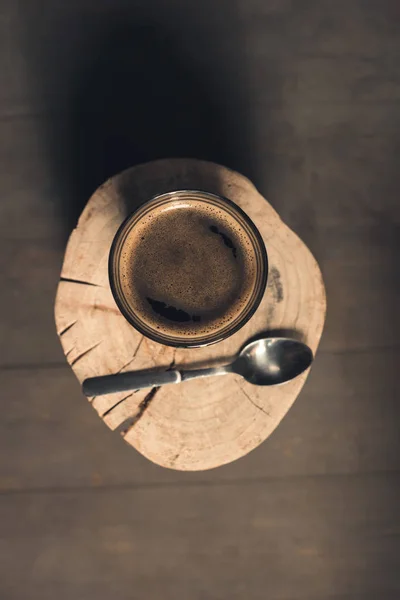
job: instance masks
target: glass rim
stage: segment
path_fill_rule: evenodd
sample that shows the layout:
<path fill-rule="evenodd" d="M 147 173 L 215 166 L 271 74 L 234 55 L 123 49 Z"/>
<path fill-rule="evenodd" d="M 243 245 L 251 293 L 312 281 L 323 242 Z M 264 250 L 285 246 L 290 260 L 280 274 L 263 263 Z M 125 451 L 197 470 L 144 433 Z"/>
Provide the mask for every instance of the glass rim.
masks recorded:
<path fill-rule="evenodd" d="M 126 217 L 119 227 L 112 242 L 109 255 L 108 270 L 110 287 L 116 304 L 124 318 L 140 333 L 150 339 L 161 344 L 174 347 L 189 348 L 203 347 L 217 343 L 226 339 L 242 328 L 255 313 L 264 295 L 268 277 L 268 257 L 264 241 L 258 229 L 247 213 L 231 200 L 221 195 L 196 189 L 179 189 L 156 195 L 143 203 Z M 183 196 L 192 195 L 195 201 L 216 202 L 218 206 L 229 213 L 245 230 L 253 244 L 257 263 L 256 272 L 256 283 L 245 308 L 230 322 L 223 328 L 216 332 L 205 334 L 201 337 L 175 336 L 160 332 L 151 327 L 136 315 L 125 298 L 120 280 L 119 260 L 125 240 L 137 222 L 151 210 L 165 202 L 184 200 Z"/>

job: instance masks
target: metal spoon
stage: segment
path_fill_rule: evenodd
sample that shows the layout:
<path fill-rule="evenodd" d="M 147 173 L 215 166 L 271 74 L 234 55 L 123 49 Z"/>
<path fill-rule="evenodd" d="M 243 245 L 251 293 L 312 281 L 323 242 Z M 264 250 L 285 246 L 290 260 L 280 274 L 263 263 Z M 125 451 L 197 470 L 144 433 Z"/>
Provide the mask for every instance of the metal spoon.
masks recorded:
<path fill-rule="evenodd" d="M 180 370 L 156 371 L 152 370 L 122 373 L 86 379 L 83 383 L 83 393 L 88 396 L 95 396 L 168 384 L 178 383 L 192 379 L 232 373 L 240 375 L 246 380 L 253 384 L 266 386 L 284 383 L 299 375 L 309 367 L 314 359 L 311 349 L 306 345 L 293 339 L 283 338 L 267 338 L 257 340 L 246 345 L 234 360 L 229 364 L 223 366 L 204 368 L 193 370 Z"/>

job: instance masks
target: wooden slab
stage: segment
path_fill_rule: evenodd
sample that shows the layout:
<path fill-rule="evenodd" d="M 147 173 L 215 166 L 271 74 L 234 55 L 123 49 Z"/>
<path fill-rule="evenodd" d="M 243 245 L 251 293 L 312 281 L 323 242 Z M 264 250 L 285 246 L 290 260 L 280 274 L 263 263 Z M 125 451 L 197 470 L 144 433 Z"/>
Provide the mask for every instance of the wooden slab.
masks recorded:
<path fill-rule="evenodd" d="M 168 159 L 137 166 L 112 178 L 99 188 L 88 202 L 68 243 L 58 289 L 55 308 L 57 330 L 67 359 L 80 382 L 91 376 L 176 364 L 198 365 L 211 360 L 216 362 L 233 356 L 248 339 L 258 334 L 284 330 L 304 340 L 316 352 L 322 331 L 326 308 L 324 287 L 318 265 L 308 249 L 282 221 L 274 210 L 245 177 L 217 164 L 188 159 Z M 180 188 L 203 189 L 226 196 L 242 207 L 256 224 L 265 241 L 269 259 L 269 281 L 265 295 L 255 315 L 242 329 L 228 340 L 206 348 L 194 349 L 175 349 L 158 344 L 142 336 L 131 327 L 118 311 L 109 288 L 107 266 L 109 249 L 117 228 L 125 217 L 140 204 L 156 194 Z M 270 435 L 293 404 L 307 377 L 306 373 L 293 381 L 275 388 L 260 388 L 244 382 L 240 377 L 232 375 L 221 378 L 189 381 L 176 386 L 89 398 L 93 406 L 109 427 L 120 432 L 126 441 L 155 463 L 180 470 L 204 470 L 226 464 L 244 455 L 256 447 Z"/>

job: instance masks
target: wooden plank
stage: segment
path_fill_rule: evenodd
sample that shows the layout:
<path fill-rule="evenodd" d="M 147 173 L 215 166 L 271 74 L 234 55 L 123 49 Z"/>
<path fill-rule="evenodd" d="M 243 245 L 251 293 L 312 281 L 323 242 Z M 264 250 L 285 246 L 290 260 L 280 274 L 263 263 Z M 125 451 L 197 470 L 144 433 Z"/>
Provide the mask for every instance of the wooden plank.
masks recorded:
<path fill-rule="evenodd" d="M 399 221 L 397 194 L 399 182 L 395 161 L 399 116 L 396 108 L 346 106 L 336 107 L 329 105 L 313 110 L 302 109 L 295 113 L 288 108 L 274 109 L 267 120 L 260 111 L 256 152 L 251 160 L 260 167 L 256 177 L 260 188 L 285 221 L 323 257 L 325 248 L 341 248 L 343 244 L 342 236 L 335 244 L 328 238 L 329 244 L 324 243 L 326 233 L 336 235 L 338 226 L 346 231 L 346 246 L 353 238 L 354 250 L 360 247 L 359 235 L 367 243 L 369 232 L 374 244 L 378 234 L 382 245 L 387 227 L 393 236 Z M 85 200 L 106 175 L 99 172 L 83 198 L 76 175 L 79 139 L 72 140 L 68 126 L 73 127 L 67 115 L 19 118 L 0 123 L 1 194 L 0 215 L 0 230 L 5 237 L 54 237 L 64 243 L 73 226 Z"/>
<path fill-rule="evenodd" d="M 0 270 L 5 276 L 0 302 L 0 309 L 7 318 L 0 323 L 0 337 L 8 341 L 0 350 L 0 365 L 64 363 L 63 354 L 55 336 L 55 326 L 53 320 L 53 307 L 57 281 L 61 268 L 63 251 L 55 239 L 43 240 L 8 240 L 0 242 Z M 360 238 L 360 245 L 356 244 L 359 260 L 354 261 L 349 253 L 348 258 L 319 260 L 327 291 L 328 305 L 326 329 L 322 338 L 322 348 L 326 351 L 362 350 L 398 346 L 396 323 L 400 289 L 396 284 L 396 265 L 389 246 L 380 253 L 379 248 L 374 249 L 372 243 L 365 254 L 376 254 L 375 262 L 360 259 L 364 236 Z M 332 229 L 332 244 L 326 244 L 327 252 L 337 243 Z M 321 231 L 321 248 L 324 238 Z M 385 256 L 390 258 L 384 263 Z M 26 342 L 33 339 L 33 343 Z"/>
<path fill-rule="evenodd" d="M 247 42 L 257 49 L 259 54 L 270 56 L 274 51 L 284 56 L 292 55 L 294 59 L 305 56 L 318 57 L 332 57 L 344 60 L 361 57 L 372 59 L 389 58 L 399 52 L 396 22 L 399 17 L 397 0 L 384 0 L 379 3 L 374 1 L 354 0 L 344 9 L 345 1 L 332 2 L 328 0 L 307 0 L 301 4 L 287 0 L 266 3 L 261 0 L 250 0 L 238 3 L 238 10 L 242 24 L 242 30 L 248 34 Z"/>
<path fill-rule="evenodd" d="M 399 49 L 395 25 L 398 12 L 395 0 L 388 0 L 379 4 L 357 0 L 343 11 L 343 2 L 307 2 L 304 7 L 283 0 L 267 4 L 258 0 L 236 3 L 234 11 L 224 2 L 218 3 L 218 9 L 208 0 L 200 6 L 192 2 L 155 3 L 157 10 L 132 7 L 127 2 L 91 1 L 83 2 L 22 3 L 20 11 L 13 2 L 1 2 L 0 37 L 0 114 L 6 116 L 47 111 L 75 111 L 77 95 L 82 103 L 81 108 L 89 108 L 93 98 L 103 98 L 103 103 L 97 102 L 97 110 L 104 110 L 103 117 L 121 110 L 120 128 L 123 123 L 128 131 L 133 124 L 132 115 L 141 114 L 140 138 L 151 124 L 149 109 L 154 113 L 155 103 L 137 95 L 131 81 L 147 82 L 146 71 L 137 59 L 138 52 L 145 55 L 149 70 L 156 81 L 174 80 L 176 85 L 183 81 L 182 91 L 189 98 L 184 74 L 179 64 L 179 56 L 184 56 L 189 66 L 185 76 L 195 86 L 194 71 L 202 81 L 199 96 L 204 100 L 204 89 L 209 88 L 214 99 L 215 124 L 220 130 L 221 112 L 216 101 L 222 93 L 229 101 L 224 103 L 223 115 L 230 114 L 227 131 L 232 146 L 241 146 L 252 153 L 251 159 L 243 157 L 233 166 L 242 171 L 245 161 L 250 168 L 260 155 L 260 148 L 248 140 L 265 132 L 265 124 L 274 122 L 267 109 L 271 106 L 290 105 L 292 114 L 305 107 L 315 113 L 315 106 L 327 103 L 332 107 L 345 104 L 354 116 L 361 103 L 393 103 L 399 96 Z M 119 93 L 105 96 L 104 72 L 112 73 Z M 153 43 L 143 54 L 143 26 L 150 21 Z M 262 143 L 263 154 L 283 138 L 271 136 Z M 178 45 L 180 54 L 162 52 L 166 33 L 169 37 L 167 50 Z M 84 86 L 90 77 L 92 93 L 85 96 L 76 88 Z M 131 78 L 121 71 L 121 45 L 124 52 L 126 69 Z M 233 139 L 233 127 L 244 133 L 242 140 Z M 241 104 L 245 109 L 240 118 L 232 119 Z M 109 132 L 109 120 L 102 118 L 101 126 Z M 265 161 L 261 156 L 258 173 L 265 171 Z M 169 110 L 174 106 L 165 96 Z M 261 114 L 257 115 L 257 106 L 261 106 Z"/>
<path fill-rule="evenodd" d="M 101 600 L 150 597 L 160 599 L 186 598 L 220 600 L 224 598 L 240 599 L 303 600 L 371 600 L 377 597 L 393 600 L 400 594 L 399 560 L 400 526 L 398 507 L 400 479 L 398 475 L 380 474 L 354 477 L 306 478 L 260 482 L 252 484 L 157 486 L 145 489 L 110 489 L 99 491 L 8 494 L 0 496 L 0 589 L 5 599 L 34 598 L 67 600 L 80 598 Z"/>
<path fill-rule="evenodd" d="M 157 11 L 133 8 L 125 2 L 113 3 L 109 0 L 100 2 L 54 2 L 41 6 L 26 1 L 20 14 L 10 6 L 3 32 L 11 31 L 5 45 L 11 49 L 15 67 L 23 74 L 34 72 L 36 81 L 30 85 L 30 101 L 56 103 L 69 92 L 80 58 L 90 58 L 103 41 L 104 55 L 97 55 L 102 62 L 109 56 L 109 72 L 113 71 L 116 50 L 110 39 L 110 29 L 125 31 L 130 28 L 132 35 L 128 37 L 127 54 L 132 55 L 142 41 L 140 26 L 152 19 L 152 29 L 158 34 L 152 57 L 158 55 L 158 65 L 163 59 L 159 52 L 163 33 L 169 32 L 170 44 L 180 40 L 184 50 L 182 54 L 205 71 L 224 66 L 226 70 L 218 69 L 221 78 L 229 81 L 233 89 L 233 74 L 244 80 L 254 72 L 257 87 L 279 102 L 282 90 L 301 90 L 304 99 L 355 100 L 364 99 L 393 100 L 393 92 L 386 83 L 398 69 L 397 62 L 390 59 L 399 52 L 396 31 L 393 25 L 398 14 L 395 0 L 387 0 L 378 7 L 358 0 L 344 11 L 342 2 L 307 2 L 304 7 L 285 1 L 266 3 L 258 1 L 236 3 L 234 11 L 226 2 L 219 2 L 218 11 L 210 1 L 204 2 L 201 8 L 194 3 L 174 2 L 166 6 L 156 1 Z M 17 82 L 8 76 L 9 99 L 13 101 L 29 96 L 26 89 L 19 90 Z M 333 72 L 325 65 L 334 58 L 336 67 Z M 265 77 L 266 72 L 270 74 L 268 84 Z M 372 78 L 375 85 L 368 86 Z"/>
<path fill-rule="evenodd" d="M 8 341 L 1 346 L 0 361 L 1 366 L 29 363 L 39 364 L 48 363 L 62 364 L 64 360 L 56 335 L 53 313 L 54 300 L 60 271 L 63 251 L 55 246 L 55 241 L 25 240 L 3 240 L 1 244 L 0 261 L 0 271 L 3 275 L 3 285 L 0 300 L 0 309 L 6 317 L 0 321 L 0 339 Z"/>
<path fill-rule="evenodd" d="M 274 108 L 265 119 L 266 109 L 264 103 L 257 109 L 255 95 L 251 110 L 259 124 L 251 159 L 257 184 L 285 222 L 312 246 L 315 253 L 324 254 L 324 247 L 342 248 L 343 239 L 324 244 L 325 234 L 336 236 L 338 227 L 346 230 L 346 241 L 350 244 L 352 235 L 356 249 L 359 236 L 367 236 L 370 230 L 373 237 L 384 232 L 386 224 L 394 232 L 399 220 L 397 193 L 399 182 L 395 161 L 399 116 L 396 107 L 366 106 L 323 106 L 315 109 L 301 107 L 295 112 L 289 107 Z M 52 237 L 64 244 L 88 197 L 107 175 L 99 161 L 96 168 L 92 165 L 83 190 L 79 172 L 79 145 L 83 140 L 70 134 L 74 124 L 69 113 L 15 118 L 0 122 L 1 197 L 0 210 L 0 232 L 7 238 L 35 238 Z M 220 160 L 234 166 L 228 155 L 221 154 Z M 241 108 L 241 119 L 246 112 Z"/>
<path fill-rule="evenodd" d="M 73 225 L 65 218 L 68 204 L 73 194 L 65 179 L 56 176 L 47 137 L 62 121 L 62 116 L 55 120 L 50 117 L 31 116 L 11 118 L 2 120 L 0 115 L 0 232 L 2 240 L 26 240 L 53 239 L 58 247 L 62 249 Z M 67 147 L 64 152 L 65 161 L 68 156 Z M 61 135 L 59 140 L 62 145 L 64 140 Z"/>
<path fill-rule="evenodd" d="M 375 351 L 368 353 L 340 354 L 320 353 L 306 385 L 297 401 L 269 440 L 242 459 L 225 467 L 200 474 L 185 474 L 158 468 L 128 446 L 116 432 L 112 432 L 103 425 L 90 405 L 85 403 L 76 380 L 68 368 L 36 369 L 9 369 L 1 373 L 3 395 L 2 418 L 0 424 L 0 490 L 5 491 L 31 489 L 104 487 L 110 485 L 165 483 L 236 481 L 249 482 L 255 479 L 361 473 L 399 470 L 400 440 L 398 433 L 400 412 L 397 370 L 400 353 Z"/>
<path fill-rule="evenodd" d="M 254 153 L 252 160 L 256 166 L 254 179 L 260 190 L 273 205 L 285 221 L 293 228 L 302 228 L 299 232 L 303 237 L 307 229 L 310 234 L 320 226 L 329 227 L 347 227 L 351 224 L 358 227 L 369 227 L 375 225 L 394 227 L 399 221 L 399 209 L 397 199 L 399 177 L 395 164 L 396 149 L 398 142 L 397 128 L 400 118 L 396 105 L 364 105 L 346 103 L 338 106 L 333 103 L 317 106 L 285 106 L 271 111 L 261 102 L 259 106 L 252 106 L 251 111 L 258 124 L 254 140 Z"/>

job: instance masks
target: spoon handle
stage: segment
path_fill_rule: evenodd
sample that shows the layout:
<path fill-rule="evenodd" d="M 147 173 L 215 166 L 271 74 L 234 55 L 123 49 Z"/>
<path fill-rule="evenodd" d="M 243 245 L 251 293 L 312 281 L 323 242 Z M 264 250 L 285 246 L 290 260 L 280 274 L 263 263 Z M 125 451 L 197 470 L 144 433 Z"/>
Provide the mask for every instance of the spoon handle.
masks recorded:
<path fill-rule="evenodd" d="M 179 371 L 175 370 L 164 371 L 156 370 L 145 370 L 141 371 L 121 373 L 112 375 L 100 376 L 87 379 L 83 382 L 82 387 L 83 393 L 87 396 L 98 396 L 125 391 L 142 389 L 156 386 L 156 387 L 167 384 L 178 383 L 181 381 L 181 375 Z"/>
<path fill-rule="evenodd" d="M 192 370 L 188 370 L 180 371 L 181 377 L 181 381 L 187 381 L 193 379 L 202 378 L 211 376 L 222 375 L 232 372 L 231 365 L 223 365 L 223 366 L 203 368 Z"/>
<path fill-rule="evenodd" d="M 87 396 L 96 396 L 103 395 L 125 391 L 142 389 L 150 387 L 156 387 L 168 384 L 178 383 L 192 379 L 206 377 L 212 375 L 221 375 L 230 372 L 230 365 L 222 367 L 203 368 L 201 369 L 182 371 L 176 370 L 161 371 L 157 370 L 148 370 L 115 374 L 90 378 L 85 380 L 82 385 L 83 393 Z"/>

